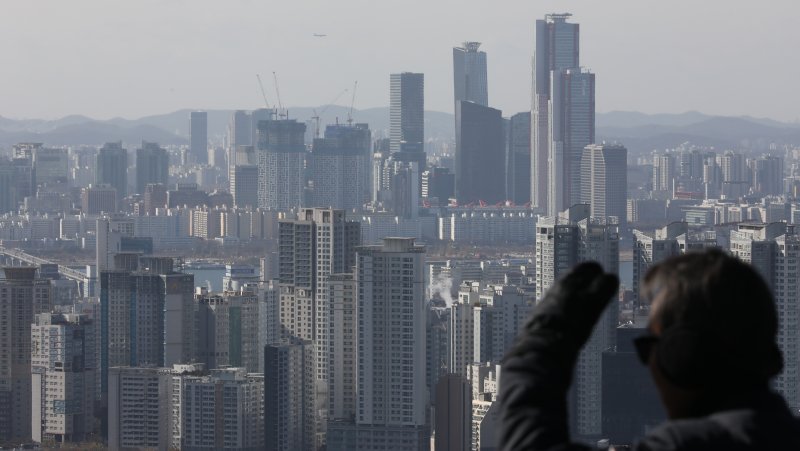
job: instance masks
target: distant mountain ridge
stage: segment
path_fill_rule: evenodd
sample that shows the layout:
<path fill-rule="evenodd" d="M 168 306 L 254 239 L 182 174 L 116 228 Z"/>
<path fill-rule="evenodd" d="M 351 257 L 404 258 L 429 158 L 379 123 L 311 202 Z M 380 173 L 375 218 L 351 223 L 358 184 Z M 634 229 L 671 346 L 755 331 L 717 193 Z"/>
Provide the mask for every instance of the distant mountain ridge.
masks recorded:
<path fill-rule="evenodd" d="M 614 111 L 596 114 L 598 141 L 617 141 L 626 145 L 632 153 L 675 147 L 685 142 L 722 149 L 765 149 L 770 143 L 800 145 L 800 124 L 782 122 L 766 118 L 713 116 L 694 111 L 677 114 L 648 114 L 636 112 Z M 186 109 L 164 114 L 147 116 L 137 119 L 114 118 L 107 120 L 97 120 L 76 114 L 51 121 L 35 119 L 16 120 L 0 117 L 0 145 L 5 146 L 24 141 L 44 142 L 49 145 L 76 145 L 81 144 L 98 145 L 110 141 L 122 141 L 130 145 L 137 145 L 142 139 L 167 144 L 188 144 L 190 110 Z M 314 110 L 319 113 L 322 131 L 327 123 L 346 122 L 350 108 L 337 105 L 315 107 L 288 107 L 288 116 L 313 125 Z M 454 135 L 454 115 L 445 112 L 425 111 L 426 139 L 450 140 Z M 352 111 L 354 123 L 367 123 L 377 136 L 388 136 L 389 112 L 387 106 Z M 221 143 L 233 110 L 207 110 L 209 138 Z"/>

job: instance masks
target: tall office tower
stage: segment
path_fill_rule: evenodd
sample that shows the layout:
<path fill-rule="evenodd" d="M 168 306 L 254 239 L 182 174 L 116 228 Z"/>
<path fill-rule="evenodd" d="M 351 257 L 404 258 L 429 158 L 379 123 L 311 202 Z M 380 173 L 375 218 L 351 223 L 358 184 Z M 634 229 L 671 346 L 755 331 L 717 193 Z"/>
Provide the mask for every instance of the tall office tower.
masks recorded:
<path fill-rule="evenodd" d="M 243 110 L 236 110 L 231 115 L 228 127 L 228 142 L 227 142 L 229 151 L 235 151 L 239 146 L 246 145 L 254 145 L 252 140 L 253 134 L 253 124 L 251 114 Z M 232 160 L 229 155 L 229 164 Z"/>
<path fill-rule="evenodd" d="M 231 191 L 234 201 L 234 205 L 240 208 L 249 208 L 254 209 L 258 207 L 258 194 L 259 170 L 257 165 L 238 165 L 234 168 L 230 181 Z"/>
<path fill-rule="evenodd" d="M 41 147 L 37 147 L 32 150 L 33 160 L 33 165 L 35 177 L 35 182 L 37 186 L 46 185 L 67 185 L 69 178 L 69 158 L 68 160 L 67 150 Z"/>
<path fill-rule="evenodd" d="M 360 243 L 360 222 L 346 220 L 345 212 L 340 209 L 300 209 L 296 219 L 284 219 L 279 222 L 279 274 L 281 330 L 284 336 L 291 336 L 304 340 L 313 340 L 316 353 L 315 375 L 317 388 L 317 411 L 327 410 L 328 387 L 329 341 L 331 307 L 329 298 L 328 279 L 329 275 L 350 272 L 355 263 L 355 249 Z"/>
<path fill-rule="evenodd" d="M 425 300 L 424 247 L 414 244 L 414 238 L 385 238 L 382 245 L 362 246 L 358 250 L 354 275 L 358 287 L 357 366 L 356 404 L 358 408 L 354 422 L 329 423 L 327 440 L 328 450 L 430 450 L 429 432 L 426 422 L 426 346 L 425 339 L 427 308 Z"/>
<path fill-rule="evenodd" d="M 626 220 L 627 200 L 627 150 L 624 146 L 617 144 L 591 144 L 584 148 L 582 160 L 582 202 L 590 204 L 590 217 L 605 219 L 611 217 L 616 217 L 619 224 L 624 224 Z"/>
<path fill-rule="evenodd" d="M 33 167 L 33 149 L 42 147 L 42 143 L 17 143 L 12 148 L 12 165 L 15 169 L 15 179 L 14 184 L 16 188 L 16 197 L 18 202 L 22 202 L 25 197 L 36 195 L 36 189 L 34 172 Z"/>
<path fill-rule="evenodd" d="M 775 156 L 767 155 L 753 161 L 753 191 L 762 195 L 780 195 L 784 194 L 784 189 L 783 185 L 784 177 L 784 163 L 783 158 Z"/>
<path fill-rule="evenodd" d="M 117 189 L 110 185 L 91 185 L 81 189 L 81 209 L 82 213 L 90 215 L 97 215 L 103 213 L 117 213 Z"/>
<path fill-rule="evenodd" d="M 95 182 L 98 186 L 103 184 L 113 186 L 117 192 L 117 199 L 120 201 L 127 196 L 127 180 L 128 158 L 127 149 L 123 148 L 121 142 L 105 143 L 96 156 L 95 178 Z"/>
<path fill-rule="evenodd" d="M 152 366 L 146 367 L 134 367 L 121 366 L 110 368 L 107 378 L 108 392 L 108 450 L 118 451 L 128 449 L 167 449 L 171 441 L 171 411 L 172 373 L 169 369 Z"/>
<path fill-rule="evenodd" d="M 671 198 L 673 187 L 673 182 L 676 175 L 675 160 L 673 155 L 667 153 L 663 154 L 654 154 L 653 159 L 653 191 L 659 193 L 661 197 Z"/>
<path fill-rule="evenodd" d="M 86 315 L 43 313 L 35 316 L 31 331 L 32 411 L 32 440 L 39 443 L 46 441 L 58 443 L 85 441 L 94 431 L 94 405 L 97 376 L 97 363 L 95 359 L 95 328 L 93 322 Z"/>
<path fill-rule="evenodd" d="M 750 264 L 759 272 L 773 292 L 777 309 L 779 322 L 777 341 L 783 354 L 784 366 L 783 370 L 772 382 L 773 388 L 781 393 L 792 411 L 800 410 L 800 340 L 798 331 L 800 327 L 800 311 L 797 307 L 798 291 L 798 283 L 800 279 L 800 272 L 796 263 L 800 257 L 800 239 L 793 227 L 781 222 L 767 224 L 750 224 L 742 223 L 730 234 L 730 251 L 733 255 Z"/>
<path fill-rule="evenodd" d="M 616 225 L 609 225 L 590 217 L 588 204 L 577 204 L 558 217 L 547 217 L 540 219 L 536 226 L 536 297 L 540 300 L 556 280 L 580 262 L 593 261 L 600 263 L 606 272 L 619 273 L 619 237 Z M 602 400 L 601 359 L 602 351 L 615 344 L 615 333 L 618 322 L 618 303 L 612 300 L 611 305 L 606 309 L 587 343 L 580 353 L 575 370 L 575 381 L 570 396 L 570 429 L 580 436 L 595 436 L 601 433 L 601 404 Z"/>
<path fill-rule="evenodd" d="M 5 442 L 17 441 L 22 442 L 28 441 L 32 438 L 31 421 L 32 388 L 31 383 L 31 328 L 35 315 L 49 311 L 51 303 L 51 280 L 36 278 L 37 267 L 3 267 L 5 279 L 0 280 L 0 318 L 5 319 L 0 325 L 0 390 L 0 432 L 0 441 Z"/>
<path fill-rule="evenodd" d="M 258 366 L 262 349 L 258 344 L 259 310 L 258 295 L 252 291 L 243 289 L 239 291 L 227 291 L 221 294 L 204 292 L 196 295 L 197 337 L 197 358 L 200 363 L 204 363 L 209 370 L 227 366 L 243 368 L 252 373 L 264 371 Z"/>
<path fill-rule="evenodd" d="M 461 101 L 456 104 L 455 196 L 460 204 L 478 203 L 482 201 L 491 204 L 505 201 L 505 141 L 502 111 L 469 102 Z"/>
<path fill-rule="evenodd" d="M 435 408 L 435 451 L 460 451 L 471 449 L 472 398 L 471 387 L 467 380 L 462 376 L 454 374 L 443 375 L 439 380 L 436 391 Z"/>
<path fill-rule="evenodd" d="M 548 211 L 551 216 L 581 202 L 581 160 L 584 148 L 595 141 L 595 74 L 576 68 L 552 73 L 551 86 L 552 97 L 549 104 L 551 118 L 548 160 L 549 206 Z"/>
<path fill-rule="evenodd" d="M 415 152 L 424 151 L 424 74 L 418 73 L 403 72 L 390 75 L 390 153 L 405 151 Z"/>
<path fill-rule="evenodd" d="M 389 149 L 395 161 L 417 164 L 417 173 L 420 174 L 426 169 L 427 159 L 424 147 L 425 142 L 424 129 L 424 74 L 404 72 L 390 75 L 390 136 Z M 420 179 L 418 178 L 417 197 L 420 187 Z"/>
<path fill-rule="evenodd" d="M 208 144 L 207 121 L 207 112 L 202 111 L 190 112 L 190 153 L 197 164 L 208 164 Z"/>
<path fill-rule="evenodd" d="M 535 50 L 533 59 L 531 125 L 531 201 L 533 206 L 544 210 L 549 207 L 548 192 L 552 183 L 549 179 L 548 163 L 550 154 L 551 102 L 559 102 L 558 98 L 553 96 L 550 79 L 565 70 L 579 67 L 579 25 L 565 22 L 572 14 L 549 14 L 542 20 L 537 20 L 535 28 Z"/>
<path fill-rule="evenodd" d="M 256 109 L 250 112 L 249 115 L 251 121 L 250 130 L 251 130 L 250 143 L 241 142 L 243 145 L 248 144 L 258 148 L 259 142 L 259 129 L 263 127 L 262 123 L 271 121 L 275 119 L 279 118 L 277 109 L 263 108 L 259 109 Z"/>
<path fill-rule="evenodd" d="M 308 164 L 309 179 L 312 183 L 312 192 L 309 206 L 334 208 L 348 210 L 360 209 L 370 200 L 371 182 L 371 134 L 367 124 L 343 125 L 338 124 L 326 126 L 325 137 L 314 139 L 312 151 L 309 155 Z"/>
<path fill-rule="evenodd" d="M 133 257 L 128 261 L 133 268 L 100 271 L 101 293 L 101 368 L 103 384 L 108 376 L 108 369 L 117 366 L 141 366 L 148 365 L 169 366 L 173 364 L 192 362 L 195 358 L 195 322 L 193 293 L 195 276 L 174 271 L 173 258 L 157 257 Z M 120 254 L 117 259 L 127 256 Z"/>
<path fill-rule="evenodd" d="M 0 214 L 11 212 L 16 212 L 18 204 L 17 199 L 16 178 L 17 180 L 16 168 L 10 164 L 0 160 Z"/>
<path fill-rule="evenodd" d="M 309 341 L 292 338 L 288 340 L 266 345 L 264 352 L 264 402 L 265 406 L 264 419 L 264 435 L 265 451 L 312 451 L 316 449 L 315 388 L 314 389 L 315 357 L 314 345 Z"/>
<path fill-rule="evenodd" d="M 464 42 L 462 47 L 453 47 L 453 54 L 454 88 L 454 97 L 456 106 L 459 101 L 473 102 L 483 106 L 488 106 L 488 93 L 487 70 L 486 53 L 478 50 L 480 46 L 480 42 Z"/>
<path fill-rule="evenodd" d="M 505 170 L 506 178 L 506 199 L 511 201 L 517 205 L 523 205 L 530 202 L 531 184 L 531 112 L 522 112 L 514 115 L 507 121 L 505 142 L 506 146 Z"/>
<path fill-rule="evenodd" d="M 141 148 L 137 149 L 136 154 L 136 176 L 137 180 L 136 187 L 137 193 L 141 194 L 145 193 L 145 189 L 148 184 L 160 184 L 167 185 L 169 177 L 169 158 L 165 149 L 161 148 L 157 143 L 152 143 L 143 141 Z"/>
<path fill-rule="evenodd" d="M 263 450 L 265 445 L 264 440 L 264 375 L 249 373 L 243 368 L 233 368 L 213 370 L 207 375 L 177 374 L 172 377 L 172 387 L 171 400 L 173 407 L 172 423 L 173 427 L 171 449 L 206 450 Z"/>
<path fill-rule="evenodd" d="M 304 143 L 305 124 L 292 120 L 286 120 L 259 121 L 258 132 L 258 147 L 257 151 L 259 176 L 258 195 L 259 207 L 281 210 L 288 210 L 302 205 L 305 182 L 304 169 L 306 151 Z"/>

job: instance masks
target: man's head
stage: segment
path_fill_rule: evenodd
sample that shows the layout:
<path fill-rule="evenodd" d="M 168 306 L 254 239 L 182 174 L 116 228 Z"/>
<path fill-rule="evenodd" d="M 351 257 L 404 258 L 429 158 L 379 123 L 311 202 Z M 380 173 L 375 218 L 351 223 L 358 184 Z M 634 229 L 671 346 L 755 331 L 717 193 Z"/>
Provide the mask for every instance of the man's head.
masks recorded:
<path fill-rule="evenodd" d="M 782 360 L 775 341 L 778 324 L 774 301 L 767 285 L 752 267 L 718 250 L 690 253 L 669 259 L 653 267 L 645 276 L 643 294 L 651 303 L 649 327 L 651 337 L 642 350 L 651 349 L 648 362 L 655 381 L 670 417 L 675 418 L 703 415 L 716 408 L 721 397 L 763 386 L 782 369 Z"/>

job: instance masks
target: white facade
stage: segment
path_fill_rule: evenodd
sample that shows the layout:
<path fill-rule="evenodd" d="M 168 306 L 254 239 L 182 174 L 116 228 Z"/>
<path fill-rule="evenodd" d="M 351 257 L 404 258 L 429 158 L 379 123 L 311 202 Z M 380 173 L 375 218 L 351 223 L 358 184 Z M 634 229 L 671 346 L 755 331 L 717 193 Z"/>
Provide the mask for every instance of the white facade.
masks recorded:
<path fill-rule="evenodd" d="M 97 364 L 95 350 L 95 326 L 85 315 L 67 315 L 43 313 L 36 316 L 31 329 L 32 405 L 32 439 L 40 443 L 47 438 L 57 443 L 84 441 L 94 430 L 94 404 L 97 373 Z"/>

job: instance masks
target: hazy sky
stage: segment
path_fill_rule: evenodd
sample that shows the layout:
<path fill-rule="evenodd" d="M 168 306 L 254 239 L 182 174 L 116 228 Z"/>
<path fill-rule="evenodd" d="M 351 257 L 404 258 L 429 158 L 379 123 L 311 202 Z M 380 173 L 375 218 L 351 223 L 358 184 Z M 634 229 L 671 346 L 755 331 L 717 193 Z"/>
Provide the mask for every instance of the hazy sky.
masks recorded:
<path fill-rule="evenodd" d="M 54 118 L 70 114 L 82 114 L 98 118 L 121 116 L 130 118 L 188 108 L 211 109 L 260 107 L 263 103 L 254 74 L 261 72 L 270 102 L 276 102 L 271 73 L 277 71 L 283 105 L 310 106 L 325 104 L 358 79 L 356 109 L 388 105 L 388 73 L 404 71 L 425 72 L 426 109 L 452 111 L 452 47 L 466 40 L 480 41 L 488 54 L 489 103 L 509 115 L 530 108 L 530 70 L 534 21 L 551 12 L 573 12 L 573 21 L 581 24 L 581 63 L 597 74 L 597 111 L 633 110 L 651 113 L 694 110 L 723 115 L 749 115 L 788 120 L 798 120 L 800 70 L 798 21 L 800 4 L 793 0 L 758 1 L 722 0 L 579 0 L 573 1 L 523 0 L 481 1 L 416 0 L 3 0 L 0 8 L 0 115 L 15 118 Z M 349 94 L 336 103 L 350 104 Z M 328 34 L 326 38 L 314 38 L 313 33 Z"/>

